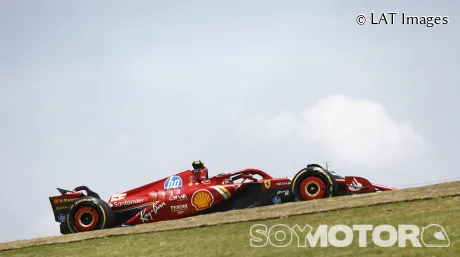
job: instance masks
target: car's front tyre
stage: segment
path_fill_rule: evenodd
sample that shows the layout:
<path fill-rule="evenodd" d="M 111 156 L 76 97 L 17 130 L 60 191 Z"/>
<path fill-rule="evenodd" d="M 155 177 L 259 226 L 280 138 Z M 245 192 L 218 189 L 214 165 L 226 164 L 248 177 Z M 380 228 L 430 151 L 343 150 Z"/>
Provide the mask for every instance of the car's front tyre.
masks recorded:
<path fill-rule="evenodd" d="M 295 196 L 296 201 L 303 201 L 319 199 L 324 198 L 330 198 L 337 192 L 338 188 L 337 183 L 333 174 L 318 165 L 309 165 L 297 173 L 294 177 L 292 181 L 292 190 Z"/>

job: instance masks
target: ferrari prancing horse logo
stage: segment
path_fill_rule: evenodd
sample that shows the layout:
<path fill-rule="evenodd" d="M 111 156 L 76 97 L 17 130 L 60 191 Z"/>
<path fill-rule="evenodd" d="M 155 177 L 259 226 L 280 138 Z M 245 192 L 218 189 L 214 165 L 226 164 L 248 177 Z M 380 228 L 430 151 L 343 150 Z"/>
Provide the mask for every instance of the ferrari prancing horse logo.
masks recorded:
<path fill-rule="evenodd" d="M 265 181 L 264 180 L 264 184 L 267 189 L 270 188 L 271 184 L 271 181 L 267 181 L 269 180 Z"/>

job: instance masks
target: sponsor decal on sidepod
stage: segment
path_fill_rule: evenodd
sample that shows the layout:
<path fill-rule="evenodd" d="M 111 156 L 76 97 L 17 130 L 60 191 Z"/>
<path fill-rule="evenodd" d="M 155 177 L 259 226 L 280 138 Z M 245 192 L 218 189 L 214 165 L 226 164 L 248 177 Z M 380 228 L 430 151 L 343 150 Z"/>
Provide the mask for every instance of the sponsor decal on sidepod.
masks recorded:
<path fill-rule="evenodd" d="M 181 201 L 188 200 L 188 198 L 186 194 L 181 194 L 183 195 L 175 195 L 170 197 L 169 200 L 170 201 Z"/>
<path fill-rule="evenodd" d="M 166 205 L 166 203 L 164 202 L 157 206 L 158 205 L 154 204 L 152 206 L 152 210 L 146 213 L 146 209 L 142 210 L 140 213 L 140 219 L 143 223 L 144 222 L 150 219 L 151 220 L 153 220 L 152 213 L 153 211 L 156 215 L 159 210 L 160 209 Z"/>
<path fill-rule="evenodd" d="M 182 214 L 183 212 L 188 210 L 188 204 L 183 204 L 179 205 L 171 206 L 171 212 L 177 212 L 178 214 Z"/>
<path fill-rule="evenodd" d="M 165 181 L 164 185 L 164 189 L 178 188 L 182 187 L 183 182 L 182 181 L 181 177 L 175 175 L 170 177 Z"/>
<path fill-rule="evenodd" d="M 161 203 L 161 204 L 157 206 L 156 204 L 153 204 L 153 210 L 155 213 L 156 215 L 158 211 L 158 210 L 162 208 L 162 207 L 166 205 L 166 203 L 165 202 Z"/>
<path fill-rule="evenodd" d="M 140 204 L 144 202 L 144 199 L 135 199 L 131 200 L 126 200 L 121 202 L 117 202 L 111 203 L 115 208 L 120 207 L 128 206 L 136 204 Z"/>
<path fill-rule="evenodd" d="M 197 190 L 192 196 L 191 203 L 197 210 L 198 211 L 206 209 L 211 207 L 214 202 L 214 196 L 208 190 L 202 189 L 201 190 Z"/>
<path fill-rule="evenodd" d="M 283 185 L 289 185 L 292 183 L 290 182 L 279 182 L 275 184 L 278 186 Z"/>

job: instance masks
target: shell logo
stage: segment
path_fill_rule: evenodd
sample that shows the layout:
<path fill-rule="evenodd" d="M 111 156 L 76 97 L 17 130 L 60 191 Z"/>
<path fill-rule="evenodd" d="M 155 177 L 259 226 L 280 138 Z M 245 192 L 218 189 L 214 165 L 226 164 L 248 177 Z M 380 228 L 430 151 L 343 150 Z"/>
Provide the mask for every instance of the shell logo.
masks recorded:
<path fill-rule="evenodd" d="M 207 190 L 197 190 L 192 196 L 191 203 L 197 210 L 198 211 L 211 207 L 212 203 L 214 202 L 214 198 L 212 194 Z"/>

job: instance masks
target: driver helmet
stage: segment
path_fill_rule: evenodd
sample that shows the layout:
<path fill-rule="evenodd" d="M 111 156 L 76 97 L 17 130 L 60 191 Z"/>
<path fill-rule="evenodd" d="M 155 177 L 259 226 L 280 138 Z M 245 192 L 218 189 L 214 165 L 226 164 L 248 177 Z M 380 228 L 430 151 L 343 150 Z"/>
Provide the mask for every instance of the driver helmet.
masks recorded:
<path fill-rule="evenodd" d="M 196 161 L 192 163 L 192 166 L 194 170 L 200 170 L 205 168 L 204 165 L 204 163 L 200 160 L 198 161 Z"/>

